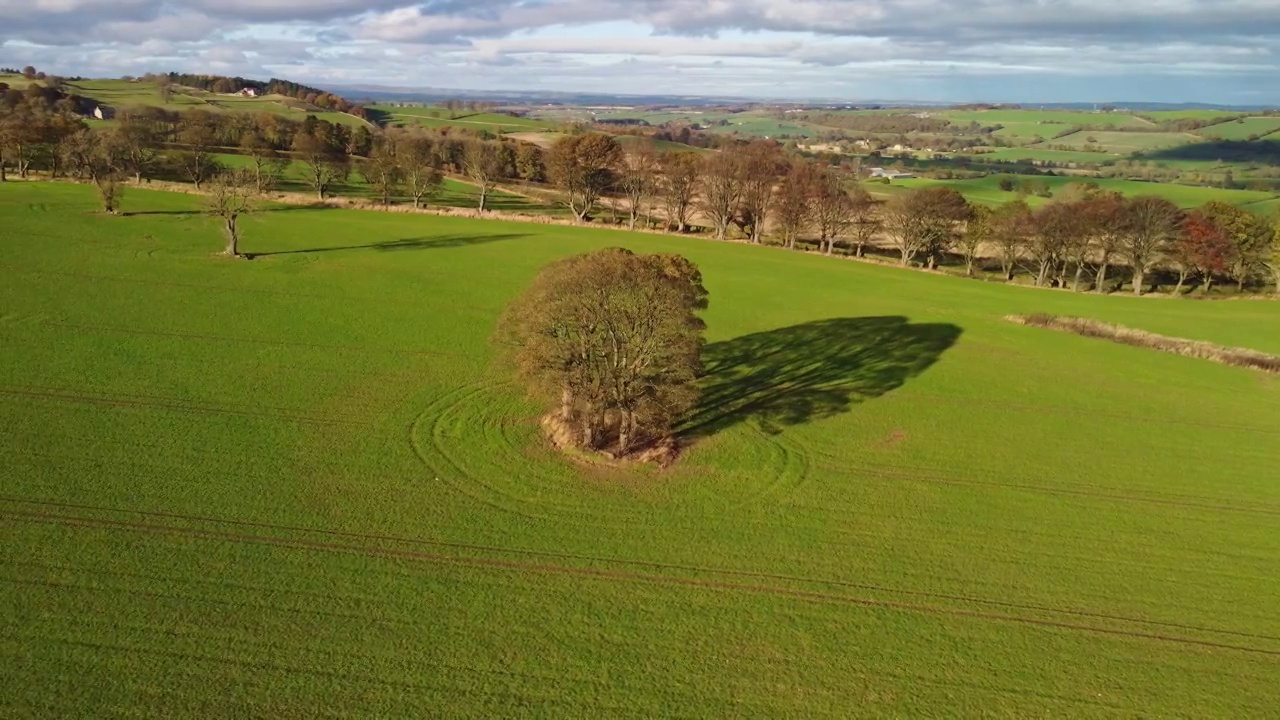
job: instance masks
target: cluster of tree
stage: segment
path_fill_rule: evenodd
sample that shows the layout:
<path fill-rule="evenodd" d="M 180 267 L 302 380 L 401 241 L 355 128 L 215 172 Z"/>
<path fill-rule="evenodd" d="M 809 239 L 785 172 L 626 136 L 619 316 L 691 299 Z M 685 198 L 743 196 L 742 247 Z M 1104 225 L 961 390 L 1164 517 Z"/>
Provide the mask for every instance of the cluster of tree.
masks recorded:
<path fill-rule="evenodd" d="M 819 125 L 868 133 L 903 135 L 917 133 L 981 135 L 990 133 L 999 127 L 985 127 L 975 122 L 962 125 L 953 123 L 948 119 L 933 116 L 927 113 L 879 113 L 863 114 L 841 113 L 804 114 L 800 119 Z"/>
<path fill-rule="evenodd" d="M 556 437 L 577 447 L 624 457 L 669 439 L 675 424 L 692 408 L 698 396 L 696 381 L 702 372 L 703 324 L 697 313 L 707 307 L 708 297 L 697 267 L 679 255 L 637 255 L 625 249 L 611 248 L 560 260 L 544 268 L 530 288 L 509 307 L 500 325 L 499 336 L 511 349 L 517 369 L 535 392 L 556 404 L 546 421 Z"/>
<path fill-rule="evenodd" d="M 144 75 L 144 79 L 156 82 L 184 86 L 215 93 L 226 94 L 236 93 L 246 89 L 252 89 L 261 94 L 271 94 L 289 97 L 315 107 L 364 117 L 364 109 L 337 95 L 312 87 L 286 80 L 273 78 L 265 82 L 238 77 L 196 74 L 183 74 L 173 72 L 163 75 Z"/>
<path fill-rule="evenodd" d="M 995 252 L 1008 279 L 1019 266 L 1031 271 L 1037 286 L 1054 286 L 1081 290 L 1088 279 L 1099 293 L 1107 290 L 1112 279 L 1107 273 L 1118 266 L 1128 266 L 1135 294 L 1146 292 L 1150 272 L 1162 266 L 1174 269 L 1179 278 L 1175 292 L 1180 293 L 1189 279 L 1197 276 L 1205 293 L 1219 276 L 1234 279 L 1241 290 L 1270 267 L 1280 283 L 1279 230 L 1264 218 L 1225 203 L 1214 201 L 1188 213 L 1162 198 L 1146 196 L 1126 198 L 1116 193 L 1096 191 L 1067 195 L 1034 211 L 1019 199 L 996 208 L 974 207 L 955 245 L 971 273 L 981 246 L 986 245 Z"/>

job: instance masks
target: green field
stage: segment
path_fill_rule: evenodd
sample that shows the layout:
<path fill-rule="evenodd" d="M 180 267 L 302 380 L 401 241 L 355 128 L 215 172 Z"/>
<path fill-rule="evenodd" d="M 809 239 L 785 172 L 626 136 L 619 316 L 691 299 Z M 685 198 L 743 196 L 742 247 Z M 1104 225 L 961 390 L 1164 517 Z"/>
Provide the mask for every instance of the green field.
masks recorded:
<path fill-rule="evenodd" d="M 893 186 L 899 188 L 911 188 L 938 185 L 953 187 L 972 201 L 987 204 L 998 204 L 1018 198 L 1017 192 L 1007 192 L 1000 189 L 999 183 L 1002 178 L 1011 178 L 1015 183 L 1030 182 L 1045 182 L 1055 193 L 1071 183 L 1086 182 L 1095 183 L 1101 188 L 1118 192 L 1127 196 L 1152 195 L 1165 198 L 1184 208 L 1194 207 L 1215 200 L 1246 207 L 1252 207 L 1276 198 L 1272 193 L 1258 191 L 1236 190 L 1107 178 L 1081 178 L 1065 176 L 1047 176 L 1031 177 L 1015 175 L 989 175 L 978 179 L 938 180 L 924 178 L 895 180 Z M 1049 201 L 1038 197 L 1030 197 L 1026 200 L 1033 205 Z M 873 183 L 867 187 L 874 192 L 879 188 Z"/>
<path fill-rule="evenodd" d="M 1198 134 L 1215 139 L 1230 140 L 1246 140 L 1251 137 L 1261 137 L 1280 130 L 1280 117 L 1251 117 L 1210 126 L 1199 130 Z"/>
<path fill-rule="evenodd" d="M 1083 131 L 1045 143 L 1053 145 L 1065 145 L 1077 150 L 1088 144 L 1096 145 L 1106 152 L 1117 155 L 1124 155 L 1146 151 L 1165 149 L 1199 141 L 1195 135 L 1173 133 L 1113 132 Z"/>
<path fill-rule="evenodd" d="M 496 113 L 482 113 L 458 111 L 432 107 L 412 107 L 370 106 L 370 110 L 385 114 L 389 124 L 396 125 L 434 128 L 449 127 L 476 130 L 487 130 L 496 134 L 511 132 L 528 132 L 552 129 L 554 125 L 544 121 L 528 118 L 522 118 Z"/>
<path fill-rule="evenodd" d="M 560 206 L 551 206 L 524 196 L 493 189 L 486 200 L 487 210 L 544 214 L 567 214 L 567 210 Z M 473 208 L 478 206 L 479 193 L 475 186 L 453 178 L 446 178 L 440 192 L 424 200 L 428 206 Z M 313 193 L 312 186 L 308 184 L 306 166 L 298 161 L 291 161 L 274 189 L 285 192 L 300 193 Z M 331 189 L 332 194 L 343 197 L 354 197 L 368 200 L 377 199 L 377 194 L 355 168 L 344 183 L 340 183 Z M 253 161 L 247 156 L 223 153 L 217 155 L 218 162 L 229 168 L 250 168 Z M 406 203 L 411 201 L 401 193 L 394 199 Z"/>
<path fill-rule="evenodd" d="M 0 699 L 4 717 L 515 717 L 1269 717 L 1280 704 L 1280 482 L 1280 381 L 1256 372 L 1007 323 L 1002 316 L 1038 312 L 1091 317 L 1162 333 L 1280 352 L 1280 303 L 1141 300 L 1014 288 L 737 244 L 566 227 L 302 207 L 263 213 L 245 223 L 247 262 L 218 258 L 223 239 L 189 196 L 131 190 L 120 218 L 99 216 L 88 186 L 34 183 L 1 184 L 0 408 L 6 691 Z M 533 405 L 497 363 L 489 338 L 500 311 L 549 260 L 608 245 L 685 254 L 701 266 L 709 292 L 706 404 L 685 430 L 693 445 L 667 471 L 583 468 L 544 445 Z"/>
<path fill-rule="evenodd" d="M 1026 160 L 1040 162 L 1089 164 L 1098 164 L 1114 161 L 1116 157 L 1108 154 L 1078 151 L 1065 151 L 1044 149 L 1038 146 L 1011 148 L 999 148 L 989 152 L 969 156 L 976 161 L 991 160 L 1002 160 L 1013 161 Z"/>
<path fill-rule="evenodd" d="M 357 127 L 370 125 L 366 121 L 349 114 L 312 108 L 290 98 L 274 95 L 252 98 L 230 95 L 220 95 L 198 90 L 177 88 L 166 104 L 161 96 L 159 87 L 151 82 L 113 79 L 88 79 L 65 82 L 63 88 L 66 93 L 89 98 L 99 104 L 114 108 L 139 107 L 158 107 L 177 112 L 196 109 L 224 112 L 272 113 L 300 120 L 309 115 L 334 123 Z M 19 76 L 0 76 L 0 82 L 5 82 L 15 87 L 25 87 L 29 82 Z M 90 125 L 99 126 L 111 124 L 92 120 Z"/>

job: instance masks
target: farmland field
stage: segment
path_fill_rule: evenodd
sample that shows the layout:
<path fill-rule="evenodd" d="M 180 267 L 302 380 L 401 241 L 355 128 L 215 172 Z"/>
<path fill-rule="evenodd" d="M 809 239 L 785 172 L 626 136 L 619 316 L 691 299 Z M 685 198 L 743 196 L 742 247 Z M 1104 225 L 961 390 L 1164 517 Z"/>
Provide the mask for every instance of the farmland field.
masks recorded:
<path fill-rule="evenodd" d="M 1236 190 L 1107 178 L 1080 178 L 1065 176 L 1044 176 L 1032 178 L 1014 175 L 989 175 L 978 179 L 940 180 L 922 178 L 893 181 L 895 186 L 909 188 L 937 185 L 953 187 L 971 200 L 988 204 L 998 204 L 1018 198 L 1017 193 L 1000 190 L 999 183 L 1002 178 L 1010 178 L 1016 183 L 1031 181 L 1046 183 L 1054 193 L 1071 183 L 1086 182 L 1095 183 L 1101 188 L 1118 192 L 1128 196 L 1151 195 L 1165 198 L 1184 208 L 1199 206 L 1214 200 L 1247 207 L 1274 199 L 1276 195 L 1262 191 Z M 1025 198 L 1033 205 L 1048 201 L 1037 197 Z M 873 183 L 867 187 L 874 192 L 877 186 Z"/>
<path fill-rule="evenodd" d="M 384 114 L 391 125 L 415 126 L 432 128 L 447 127 L 455 127 L 473 130 L 488 130 L 495 133 L 514 132 L 527 132 L 553 129 L 553 124 L 544 121 L 495 113 L 461 112 L 441 108 L 417 107 L 370 106 L 370 110 Z"/>
<path fill-rule="evenodd" d="M 1216 139 L 1229 140 L 1245 140 L 1251 137 L 1261 137 L 1280 130 L 1280 117 L 1251 117 L 1210 126 L 1199 130 L 1198 134 Z"/>
<path fill-rule="evenodd" d="M 595 229 L 309 208 L 264 212 L 246 222 L 248 262 L 217 258 L 223 240 L 190 196 L 130 190 L 121 217 L 99 216 L 90 187 L 29 182 L 0 185 L 0 463 L 6 717 L 215 716 L 937 717 L 1268 717 L 1280 703 L 1280 480 L 1280 381 L 1253 371 L 1010 324 L 1002 316 L 1038 312 L 1084 316 L 1168 334 L 1280 352 L 1280 303 L 1142 300 L 1013 288 L 751 246 Z M 700 265 L 709 291 L 706 404 L 683 428 L 691 446 L 666 470 L 582 467 L 546 447 L 535 421 L 538 411 L 497 362 L 489 338 L 501 309 L 552 259 L 608 245 L 684 254 Z"/>

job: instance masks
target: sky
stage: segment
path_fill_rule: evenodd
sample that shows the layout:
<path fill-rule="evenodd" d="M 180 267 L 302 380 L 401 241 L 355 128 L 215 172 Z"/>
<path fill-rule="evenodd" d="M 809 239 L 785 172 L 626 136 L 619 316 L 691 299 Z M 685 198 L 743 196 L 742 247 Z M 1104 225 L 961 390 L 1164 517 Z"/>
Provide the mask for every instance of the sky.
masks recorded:
<path fill-rule="evenodd" d="M 1191 102 L 1280 105 L 1280 0 L 0 0 L 0 65 L 19 67 L 29 64 L 55 74 L 106 77 L 170 71 L 281 78 L 318 85 L 753 97 L 791 100 L 985 102 Z"/>

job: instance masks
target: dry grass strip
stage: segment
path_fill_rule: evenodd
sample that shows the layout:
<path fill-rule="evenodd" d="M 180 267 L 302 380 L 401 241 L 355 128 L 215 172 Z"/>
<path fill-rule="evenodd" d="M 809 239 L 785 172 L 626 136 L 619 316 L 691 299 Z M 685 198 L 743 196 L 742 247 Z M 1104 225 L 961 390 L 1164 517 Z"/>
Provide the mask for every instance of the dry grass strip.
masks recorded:
<path fill-rule="evenodd" d="M 1082 336 L 1103 339 L 1118 343 L 1207 360 L 1229 365 L 1257 369 L 1273 373 L 1280 373 L 1280 357 L 1245 348 L 1228 347 L 1207 342 L 1167 336 L 1084 318 L 1056 316 L 1045 314 L 1035 314 L 1022 316 L 1006 316 L 1007 320 L 1022 325 L 1045 328 L 1075 333 Z"/>

